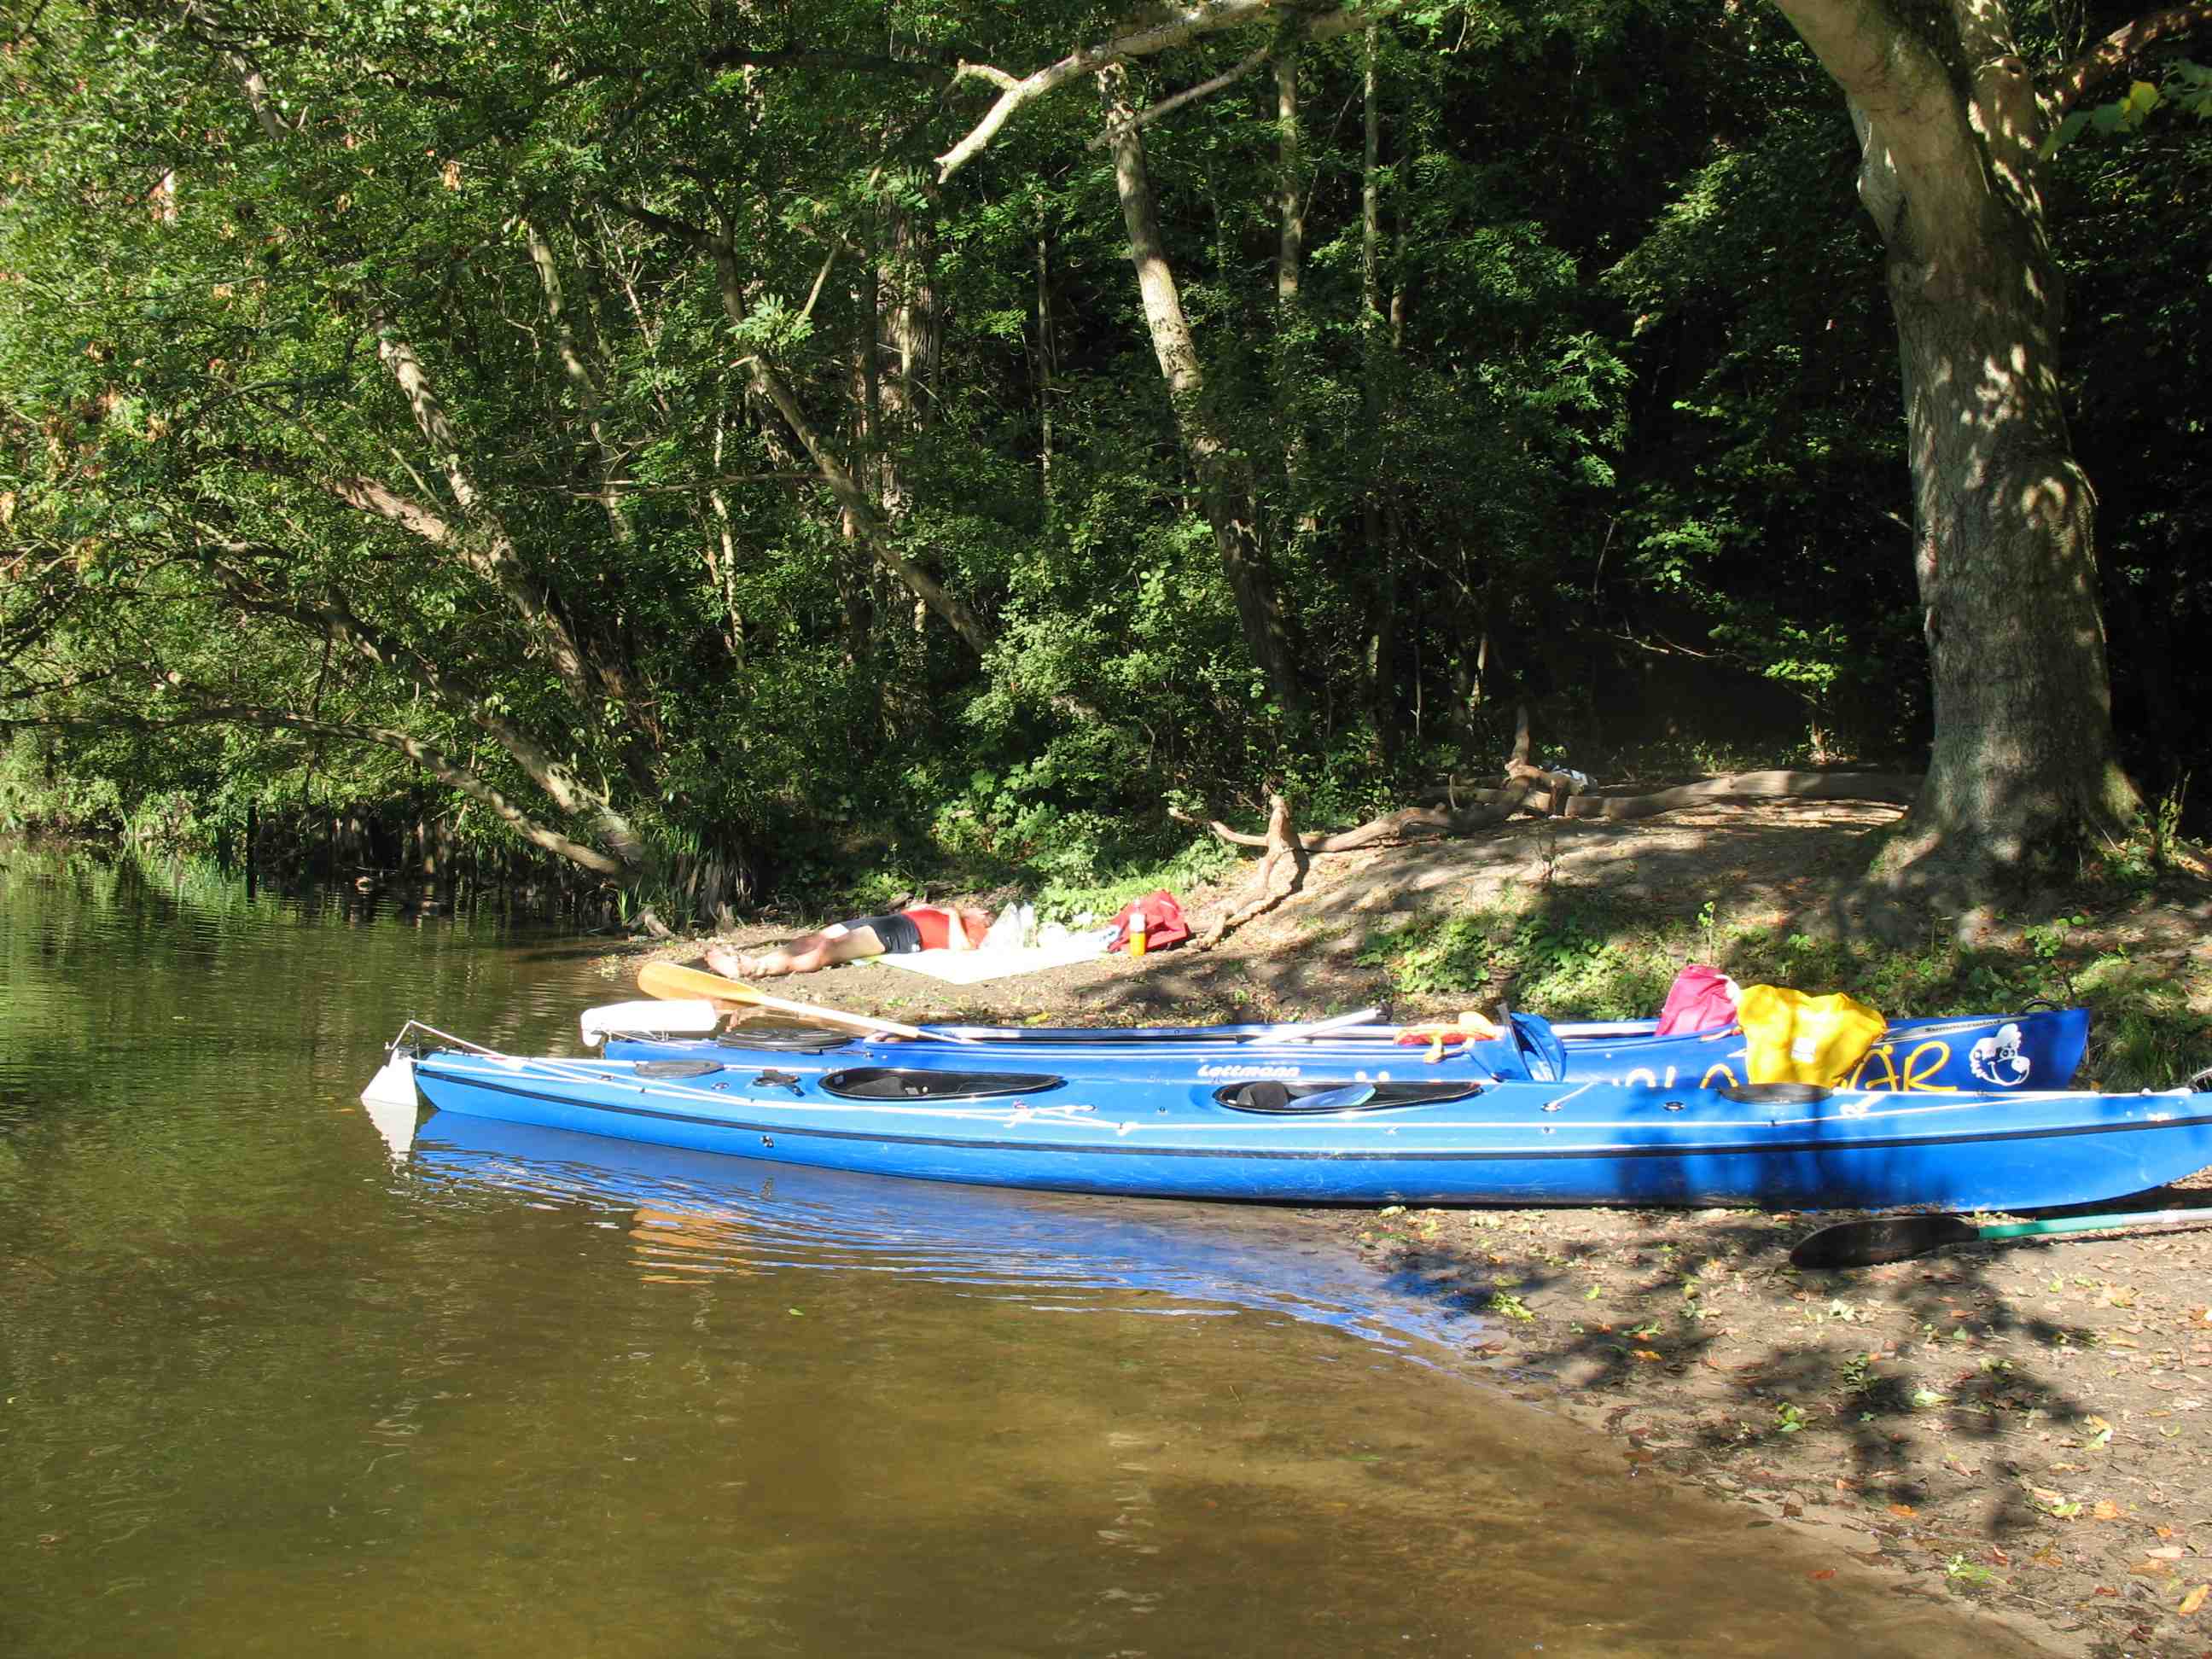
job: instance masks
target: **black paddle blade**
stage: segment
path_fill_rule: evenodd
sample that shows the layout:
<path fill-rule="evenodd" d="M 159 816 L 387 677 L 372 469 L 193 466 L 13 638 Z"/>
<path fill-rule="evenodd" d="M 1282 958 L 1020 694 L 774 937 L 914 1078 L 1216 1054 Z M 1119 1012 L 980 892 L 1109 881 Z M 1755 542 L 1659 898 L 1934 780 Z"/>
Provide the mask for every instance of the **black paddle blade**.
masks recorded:
<path fill-rule="evenodd" d="M 1824 1228 L 1802 1239 L 1790 1252 L 1791 1265 L 1801 1268 L 1829 1269 L 1881 1264 L 1910 1259 L 1949 1245 L 1979 1241 L 1979 1229 L 1954 1214 L 1913 1214 L 1838 1224 Z"/>

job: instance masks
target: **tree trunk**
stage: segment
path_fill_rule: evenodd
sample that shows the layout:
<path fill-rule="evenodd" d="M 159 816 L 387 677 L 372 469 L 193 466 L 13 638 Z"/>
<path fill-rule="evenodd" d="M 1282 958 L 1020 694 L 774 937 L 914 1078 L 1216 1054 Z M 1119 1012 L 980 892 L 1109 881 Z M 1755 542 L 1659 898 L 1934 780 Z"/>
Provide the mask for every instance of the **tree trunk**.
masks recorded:
<path fill-rule="evenodd" d="M 1297 388 L 1306 367 L 1300 328 L 1304 247 L 1306 240 L 1304 165 L 1299 101 L 1299 52 L 1297 40 L 1282 42 L 1273 62 L 1276 86 L 1278 258 L 1276 277 L 1274 400 L 1282 434 L 1286 511 L 1279 522 L 1294 530 L 1310 531 L 1317 527 L 1306 497 L 1307 447 L 1302 428 Z M 1278 533 L 1275 545 L 1288 545 L 1288 535 Z"/>
<path fill-rule="evenodd" d="M 1364 125 L 1361 238 L 1362 314 L 1362 410 L 1370 441 L 1382 429 L 1382 364 L 1385 338 L 1381 289 L 1381 119 L 1377 64 L 1379 26 L 1370 24 L 1364 34 L 1363 88 Z M 1374 586 L 1370 599 L 1364 662 L 1363 696 L 1381 753 L 1387 757 L 1396 751 L 1394 647 L 1397 605 L 1394 551 L 1387 538 L 1380 480 L 1372 474 L 1382 459 L 1376 448 L 1363 498 L 1363 540 Z"/>
<path fill-rule="evenodd" d="M 1279 256 L 1277 271 L 1278 324 L 1286 324 L 1297 308 L 1302 283 L 1305 227 L 1304 208 L 1303 161 L 1298 90 L 1298 55 L 1295 43 L 1282 48 L 1273 63 L 1277 94 L 1277 204 L 1279 223 Z"/>
<path fill-rule="evenodd" d="M 535 221 L 525 218 L 521 222 L 530 258 L 539 280 L 549 332 L 563 374 L 570 386 L 591 440 L 594 459 L 592 493 L 599 501 L 616 538 L 626 548 L 635 544 L 635 532 L 617 477 L 623 457 L 608 432 L 605 392 L 596 369 L 587 360 L 569 316 L 555 251 L 549 237 Z"/>
<path fill-rule="evenodd" d="M 2059 275 L 2036 227 L 2010 222 L 1996 202 L 1972 249 L 1922 250 L 1905 227 L 1890 246 L 1889 285 L 1898 321 L 1914 487 L 1914 556 L 1933 681 L 1935 736 L 1925 784 L 1903 848 L 2021 872 L 2126 833 L 2138 807 L 2115 756 L 2094 547 L 2094 493 L 2074 456 L 2058 391 Z"/>
<path fill-rule="evenodd" d="M 721 600 L 722 635 L 730 656 L 741 667 L 746 660 L 744 618 L 738 597 L 738 560 L 733 521 L 725 491 L 718 485 L 707 492 L 713 519 L 705 562 Z M 712 470 L 718 479 L 723 472 L 729 413 L 726 394 L 717 400 L 712 452 Z"/>
<path fill-rule="evenodd" d="M 882 283 L 879 266 L 872 259 L 864 263 L 858 283 L 854 357 L 855 385 L 852 394 L 856 414 L 852 445 L 857 479 L 862 490 L 881 502 L 885 461 L 882 420 L 881 333 Z M 846 549 L 836 568 L 847 665 L 866 665 L 873 655 L 877 599 L 876 567 L 852 506 L 841 507 L 840 526 Z M 871 676 L 878 697 L 881 682 Z M 896 515 L 885 513 L 887 524 Z"/>
<path fill-rule="evenodd" d="M 1053 489 L 1054 375 L 1056 352 L 1048 276 L 1048 241 L 1045 228 L 1041 224 L 1036 244 L 1036 296 L 1037 333 L 1036 357 L 1040 431 L 1038 485 L 1040 497 L 1049 504 Z"/>
<path fill-rule="evenodd" d="M 1279 708 L 1294 712 L 1300 705 L 1293 651 L 1260 538 L 1257 503 L 1249 459 L 1217 432 L 1204 404 L 1204 375 L 1160 232 L 1146 173 L 1142 140 L 1126 90 L 1126 76 L 1116 65 L 1098 73 L 1119 194 L 1153 346 L 1167 386 L 1248 646 Z"/>
<path fill-rule="evenodd" d="M 901 205 L 890 209 L 889 282 L 894 298 L 886 318 L 891 331 L 888 344 L 896 354 L 896 370 L 882 389 L 878 437 L 883 445 L 878 499 L 887 521 L 898 529 L 911 511 L 911 493 L 902 465 L 915 437 L 929 422 L 943 334 L 941 313 L 930 277 L 931 250 L 927 222 Z M 927 631 L 927 607 L 917 599 L 911 607 L 912 626 L 918 635 Z"/>
<path fill-rule="evenodd" d="M 1899 337 L 1915 504 L 1914 558 L 1933 678 L 1936 734 L 1925 783 L 1902 831 L 1887 846 L 1875 871 L 1889 892 L 1972 908 L 1999 890 L 2127 832 L 2139 817 L 2139 800 L 2116 760 L 2094 543 L 2094 495 L 2073 454 L 2059 388 L 2062 281 L 2045 234 L 2037 152 L 2046 120 L 2000 0 L 1953 0 L 1949 13 L 1909 22 L 1875 0 L 1776 0 L 1849 98 L 1863 155 L 1859 193 L 1883 240 Z"/>

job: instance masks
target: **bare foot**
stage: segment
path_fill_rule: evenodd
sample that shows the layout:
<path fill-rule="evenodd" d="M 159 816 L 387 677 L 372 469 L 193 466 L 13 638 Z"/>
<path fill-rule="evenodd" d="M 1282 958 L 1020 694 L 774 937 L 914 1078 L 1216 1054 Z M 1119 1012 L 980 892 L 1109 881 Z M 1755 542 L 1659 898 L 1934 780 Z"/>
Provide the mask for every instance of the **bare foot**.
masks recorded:
<path fill-rule="evenodd" d="M 726 945 L 715 945 L 706 951 L 704 960 L 708 968 L 726 977 L 736 979 L 748 976 L 748 966 L 744 959 Z"/>

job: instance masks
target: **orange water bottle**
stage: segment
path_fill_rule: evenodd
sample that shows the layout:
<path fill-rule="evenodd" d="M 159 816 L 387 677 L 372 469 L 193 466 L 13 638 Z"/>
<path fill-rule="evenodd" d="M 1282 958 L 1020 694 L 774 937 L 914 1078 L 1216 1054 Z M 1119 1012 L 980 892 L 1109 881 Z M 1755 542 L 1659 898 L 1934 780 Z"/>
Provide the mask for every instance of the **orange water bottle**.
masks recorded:
<path fill-rule="evenodd" d="M 1147 921 L 1146 914 L 1141 902 L 1133 908 L 1127 927 L 1127 945 L 1128 955 L 1133 957 L 1140 957 L 1146 953 Z"/>

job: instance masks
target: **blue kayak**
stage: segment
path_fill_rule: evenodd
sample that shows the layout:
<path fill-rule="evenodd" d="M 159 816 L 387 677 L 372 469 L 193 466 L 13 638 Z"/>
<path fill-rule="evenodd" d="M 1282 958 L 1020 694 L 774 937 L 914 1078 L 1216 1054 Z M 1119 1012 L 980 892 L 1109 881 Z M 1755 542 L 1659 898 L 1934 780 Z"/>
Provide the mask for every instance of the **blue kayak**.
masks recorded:
<path fill-rule="evenodd" d="M 483 1051 L 410 1026 L 394 1047 L 395 1062 L 437 1110 L 817 1168 L 1037 1189 L 1297 1203 L 1745 1206 L 1780 1209 L 1867 1208 L 2033 1209 L 2093 1202 L 2146 1189 L 2212 1166 L 2212 1094 L 1914 1089 L 1576 1079 L 1563 1073 L 1565 1039 L 1516 1024 L 1514 1042 L 1469 1042 L 1436 1066 L 1395 1045 L 1364 1050 L 1371 1063 L 1343 1076 L 1332 1033 L 1308 1054 L 1296 1044 L 1054 1040 L 856 1039 L 801 1028 L 675 1044 L 625 1042 L 602 1059 L 522 1058 Z M 1127 1049 L 1109 1067 L 1100 1050 Z"/>
<path fill-rule="evenodd" d="M 1385 1073 L 1395 1078 L 1492 1076 L 1489 1044 L 1422 1042 L 1416 1029 L 1382 1024 L 1353 1027 L 1258 1024 L 1135 1028 L 929 1026 L 932 1042 L 854 1036 L 851 1031 L 782 1017 L 755 1016 L 719 1036 L 666 1039 L 634 1033 L 609 1037 L 607 1056 L 635 1060 L 729 1058 L 733 1050 L 815 1047 L 850 1056 L 850 1063 L 962 1067 L 1004 1061 L 1014 1068 L 1068 1070 L 1087 1077 L 1145 1079 L 1194 1063 L 1205 1077 L 1267 1076 L 1328 1087 Z M 2085 1053 L 2089 1021 L 2087 1009 L 2055 1007 L 2012 1014 L 1896 1019 L 1841 1082 L 1853 1090 L 1937 1091 L 2063 1088 L 2072 1080 Z M 1741 1028 L 1660 1037 L 1653 1022 L 1556 1024 L 1518 1011 L 1510 1017 L 1534 1055 L 1536 1078 L 1719 1088 L 1750 1081 Z"/>

